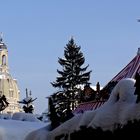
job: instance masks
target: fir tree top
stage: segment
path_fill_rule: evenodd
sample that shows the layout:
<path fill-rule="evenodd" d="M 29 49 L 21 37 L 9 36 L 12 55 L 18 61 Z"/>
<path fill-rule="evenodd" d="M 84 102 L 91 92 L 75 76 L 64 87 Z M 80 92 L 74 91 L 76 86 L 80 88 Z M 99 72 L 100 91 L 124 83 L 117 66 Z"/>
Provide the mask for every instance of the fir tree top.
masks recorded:
<path fill-rule="evenodd" d="M 85 61 L 85 59 L 82 52 L 80 51 L 81 47 L 76 45 L 73 38 L 71 38 L 64 48 L 64 58 L 58 58 L 59 65 L 60 64 L 63 68 L 63 70 L 61 71 L 57 69 L 58 74 L 61 76 L 57 77 L 56 82 L 50 83 L 55 87 L 69 89 L 74 89 L 75 86 L 81 84 L 87 84 L 90 78 L 90 75 L 91 71 L 87 72 L 85 72 L 87 69 L 89 65 L 85 66 L 87 67 L 82 67 Z"/>

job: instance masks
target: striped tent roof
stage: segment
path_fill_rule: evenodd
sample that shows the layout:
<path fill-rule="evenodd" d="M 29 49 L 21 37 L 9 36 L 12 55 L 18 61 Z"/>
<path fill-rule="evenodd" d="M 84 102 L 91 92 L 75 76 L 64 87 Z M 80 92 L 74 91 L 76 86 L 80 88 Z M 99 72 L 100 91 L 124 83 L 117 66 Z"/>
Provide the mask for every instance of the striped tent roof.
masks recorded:
<path fill-rule="evenodd" d="M 136 73 L 138 72 L 140 75 L 140 48 L 138 48 L 138 50 L 137 55 L 132 59 L 133 60 L 129 62 L 131 63 L 127 63 L 129 64 L 121 70 L 111 81 L 111 82 L 115 81 L 116 82 L 120 81 L 121 79 L 128 78 L 135 78 Z"/>
<path fill-rule="evenodd" d="M 81 113 L 82 113 L 87 110 L 95 110 L 96 109 L 105 103 L 105 101 L 89 101 L 91 102 L 87 102 L 79 104 L 77 108 L 73 111 L 74 114 Z"/>
<path fill-rule="evenodd" d="M 122 79 L 127 78 L 135 78 L 136 73 L 139 73 L 140 75 L 140 48 L 138 48 L 138 50 L 137 55 L 129 62 L 131 63 L 127 63 L 129 64 L 125 66 L 127 67 L 125 67 L 113 78 L 112 79 L 109 83 L 112 82 L 118 82 Z M 87 110 L 94 110 L 96 109 L 105 103 L 105 101 L 91 101 L 93 102 L 88 102 L 77 105 L 79 106 L 72 112 L 75 113 L 82 113 Z M 105 88 L 108 84 L 104 87 Z"/>

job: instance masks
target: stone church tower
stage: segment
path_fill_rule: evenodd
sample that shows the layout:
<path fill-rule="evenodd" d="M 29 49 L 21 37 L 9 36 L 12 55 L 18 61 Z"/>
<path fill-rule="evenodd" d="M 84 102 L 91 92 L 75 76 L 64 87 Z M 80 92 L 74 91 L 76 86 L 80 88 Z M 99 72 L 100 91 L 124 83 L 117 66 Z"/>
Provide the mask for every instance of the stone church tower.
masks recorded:
<path fill-rule="evenodd" d="M 7 108 L 1 112 L 4 113 L 13 113 L 18 112 L 20 111 L 20 107 L 18 102 L 20 97 L 20 92 L 18 88 L 17 81 L 16 79 L 13 79 L 9 72 L 8 59 L 8 52 L 7 47 L 3 41 L 1 37 L 0 38 L 0 96 L 5 95 L 9 104 Z"/>

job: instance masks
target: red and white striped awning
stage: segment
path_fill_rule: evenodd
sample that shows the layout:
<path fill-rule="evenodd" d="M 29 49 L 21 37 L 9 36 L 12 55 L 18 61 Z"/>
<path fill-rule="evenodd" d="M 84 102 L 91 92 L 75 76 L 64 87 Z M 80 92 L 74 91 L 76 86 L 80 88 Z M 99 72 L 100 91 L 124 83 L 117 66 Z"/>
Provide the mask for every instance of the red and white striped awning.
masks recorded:
<path fill-rule="evenodd" d="M 98 108 L 106 102 L 104 101 L 90 101 L 92 102 L 87 102 L 79 104 L 77 108 L 73 111 L 74 114 L 81 113 L 82 113 L 87 110 L 94 110 Z"/>

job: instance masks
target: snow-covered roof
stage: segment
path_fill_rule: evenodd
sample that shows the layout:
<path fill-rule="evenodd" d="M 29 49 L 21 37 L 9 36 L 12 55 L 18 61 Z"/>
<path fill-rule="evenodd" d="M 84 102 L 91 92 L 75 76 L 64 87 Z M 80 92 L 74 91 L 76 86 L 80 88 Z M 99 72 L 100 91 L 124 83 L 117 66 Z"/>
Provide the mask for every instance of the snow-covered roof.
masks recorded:
<path fill-rule="evenodd" d="M 139 120 L 140 118 L 140 104 L 137 104 L 136 101 L 137 97 L 134 93 L 135 89 L 134 85 L 136 80 L 129 78 L 120 81 L 119 82 L 114 88 L 108 101 L 99 108 L 95 110 L 90 111 L 86 111 L 82 114 L 78 114 L 55 129 L 49 132 L 45 127 L 39 130 L 34 131 L 29 134 L 26 138 L 25 140 L 37 140 L 35 139 L 39 138 L 42 140 L 54 140 L 56 136 L 65 135 L 69 136 L 69 134 L 76 131 L 81 129 L 81 126 L 90 127 L 95 129 L 100 127 L 103 131 L 109 130 L 112 131 L 116 128 L 116 124 L 120 124 L 121 126 L 125 125 L 128 121 Z"/>
<path fill-rule="evenodd" d="M 90 111 L 86 111 L 82 114 L 78 114 L 55 129 L 51 131 L 50 130 L 49 124 L 42 123 L 38 122 L 30 122 L 15 120 L 6 120 L 0 119 L 0 137 L 7 140 L 35 140 L 39 139 L 44 140 L 54 140 L 56 136 L 64 134 L 69 134 L 73 132 L 75 132 L 75 130 L 80 130 L 81 126 L 85 126 L 95 128 L 95 129 L 99 127 L 103 130 L 109 130 L 113 131 L 115 128 L 116 124 L 120 124 L 122 126 L 124 125 L 130 120 L 140 119 L 140 106 L 139 102 L 137 105 L 136 100 L 137 96 L 135 95 L 134 94 L 135 89 L 134 85 L 136 80 L 129 78 L 120 81 L 115 87 L 112 92 L 108 101 L 99 108 L 95 110 Z M 18 129 L 18 133 L 17 135 L 17 131 Z"/>

